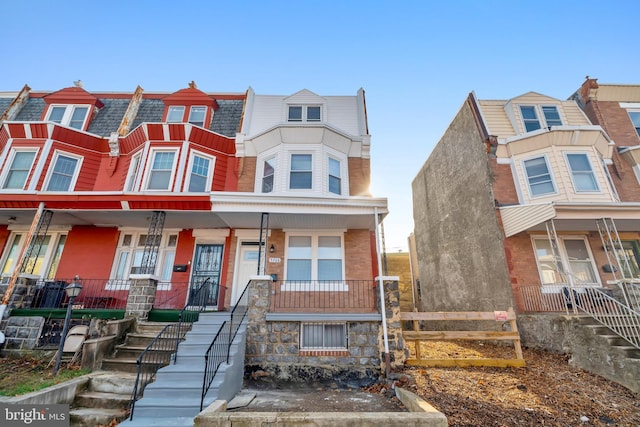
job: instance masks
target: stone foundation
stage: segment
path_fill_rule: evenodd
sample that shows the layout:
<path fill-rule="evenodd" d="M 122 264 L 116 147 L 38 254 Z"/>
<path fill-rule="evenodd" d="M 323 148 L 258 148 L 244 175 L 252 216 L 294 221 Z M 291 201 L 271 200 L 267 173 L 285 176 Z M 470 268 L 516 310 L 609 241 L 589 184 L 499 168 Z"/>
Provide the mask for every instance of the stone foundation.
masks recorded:
<path fill-rule="evenodd" d="M 157 286 L 157 280 L 150 278 L 140 278 L 131 280 L 131 284 L 126 304 L 125 317 L 134 317 L 139 320 L 146 320 L 154 304 Z"/>

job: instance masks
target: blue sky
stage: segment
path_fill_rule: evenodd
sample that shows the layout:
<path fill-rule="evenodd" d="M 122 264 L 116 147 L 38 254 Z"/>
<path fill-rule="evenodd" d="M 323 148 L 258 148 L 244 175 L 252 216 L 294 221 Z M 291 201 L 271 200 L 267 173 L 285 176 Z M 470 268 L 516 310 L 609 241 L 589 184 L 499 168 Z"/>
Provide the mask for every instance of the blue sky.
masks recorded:
<path fill-rule="evenodd" d="M 88 91 L 133 91 L 139 83 L 146 91 L 176 91 L 194 79 L 200 89 L 212 92 L 243 92 L 250 86 L 259 94 L 291 94 L 305 88 L 321 95 L 355 95 L 359 87 L 365 88 L 372 145 L 372 190 L 375 196 L 388 197 L 390 213 L 384 224 L 388 251 L 406 250 L 407 237 L 413 228 L 411 182 L 471 90 L 481 99 L 508 99 L 531 90 L 564 100 L 574 92 L 588 75 L 604 83 L 640 83 L 637 31 L 640 2 L 632 0 L 448 1 L 231 1 L 32 1 L 3 1 L 1 28 L 4 38 L 0 75 L 0 91 L 15 91 L 26 83 L 35 90 L 58 90 L 81 78 Z"/>

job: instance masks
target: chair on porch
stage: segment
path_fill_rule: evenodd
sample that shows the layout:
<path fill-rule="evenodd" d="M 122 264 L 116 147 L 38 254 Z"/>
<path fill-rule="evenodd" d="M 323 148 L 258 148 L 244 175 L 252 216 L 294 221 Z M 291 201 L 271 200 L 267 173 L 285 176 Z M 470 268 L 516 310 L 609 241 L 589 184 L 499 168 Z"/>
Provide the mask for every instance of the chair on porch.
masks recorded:
<path fill-rule="evenodd" d="M 61 361 L 70 366 L 78 362 L 81 356 L 83 345 L 88 335 L 89 327 L 85 325 L 77 325 L 70 329 L 66 336 L 63 348 Z M 49 363 L 48 367 L 55 363 L 58 354 L 57 350 L 53 357 Z"/>
<path fill-rule="evenodd" d="M 579 305 L 579 296 L 576 290 L 572 288 L 573 297 L 573 301 L 570 295 L 569 288 L 567 287 L 563 287 L 563 291 L 562 291 L 564 296 L 566 307 L 569 309 L 574 309 L 573 304 L 575 303 L 576 305 L 576 309 Z"/>

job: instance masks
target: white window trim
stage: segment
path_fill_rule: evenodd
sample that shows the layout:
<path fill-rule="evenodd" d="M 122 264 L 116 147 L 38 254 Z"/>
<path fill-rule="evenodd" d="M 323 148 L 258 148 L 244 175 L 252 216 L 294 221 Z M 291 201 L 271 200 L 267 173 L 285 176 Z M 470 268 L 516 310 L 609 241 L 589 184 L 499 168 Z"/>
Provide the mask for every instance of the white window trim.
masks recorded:
<path fill-rule="evenodd" d="M 592 163 L 588 152 L 576 151 L 563 151 L 563 155 L 567 169 L 572 185 L 573 190 L 577 194 L 597 194 L 602 193 L 602 189 L 595 171 L 593 163 Z M 577 154 L 584 155 L 588 161 L 595 184 L 597 188 L 594 190 L 578 190 L 574 178 L 574 173 L 570 165 L 568 155 L 572 154 Z"/>
<path fill-rule="evenodd" d="M 558 113 L 561 123 L 562 124 L 553 126 L 560 126 L 565 125 L 565 121 L 562 116 L 562 109 L 560 105 L 554 104 L 518 104 L 517 107 L 518 114 L 522 125 L 522 129 L 524 133 L 533 132 L 535 131 L 526 131 L 525 121 L 524 116 L 523 118 L 521 107 L 533 107 L 541 128 L 537 130 L 547 129 L 550 127 L 547 123 L 546 117 L 542 107 L 554 107 Z"/>
<path fill-rule="evenodd" d="M 292 192 L 298 193 L 311 192 L 317 191 L 318 186 L 316 182 L 318 178 L 318 171 L 314 167 L 317 161 L 317 154 L 312 151 L 289 151 L 287 154 L 287 166 L 286 187 L 287 191 Z M 293 155 L 311 155 L 311 188 L 291 189 L 292 158 Z M 299 172 L 305 172 L 304 170 Z"/>
<path fill-rule="evenodd" d="M 191 122 L 191 118 L 193 113 L 193 109 L 196 108 L 204 108 L 204 110 L 203 123 L 201 127 L 206 128 L 207 122 L 206 122 L 208 110 L 206 105 L 191 105 L 189 109 L 189 114 L 186 121 L 194 126 L 199 126 L 192 123 Z"/>
<path fill-rule="evenodd" d="M 589 286 L 598 287 L 602 286 L 598 270 L 587 236 L 579 235 L 563 235 L 558 237 L 558 249 L 560 252 L 561 261 L 565 270 L 572 274 L 571 267 L 567 261 L 568 259 L 564 242 L 567 240 L 580 240 L 584 241 L 585 245 L 594 274 L 596 282 L 592 283 L 573 283 L 578 286 Z M 565 283 L 561 283 L 545 284 L 543 279 L 542 272 L 538 257 L 535 253 L 536 249 L 535 240 L 549 241 L 549 237 L 542 235 L 531 235 L 531 243 L 542 289 L 542 293 L 548 293 L 561 292 L 563 287 L 570 285 L 569 280 Z"/>
<path fill-rule="evenodd" d="M 143 151 L 141 150 L 131 156 L 131 160 L 127 174 L 127 179 L 125 183 L 125 191 L 130 192 L 136 192 L 139 188 L 141 176 L 141 171 L 143 167 Z"/>
<path fill-rule="evenodd" d="M 82 165 L 84 157 L 80 156 L 70 153 L 58 150 L 54 150 L 54 152 L 49 165 L 47 175 L 44 182 L 43 187 L 43 191 L 51 192 L 62 191 L 60 190 L 48 190 L 48 187 L 53 174 L 55 165 L 59 157 L 62 156 L 72 158 L 77 160 L 77 164 L 67 190 L 64 190 L 64 192 L 69 192 L 74 191 L 75 187 Z"/>
<path fill-rule="evenodd" d="M 216 157 L 212 156 L 196 150 L 192 150 L 190 154 L 189 159 L 187 166 L 187 178 L 184 187 L 184 192 L 188 192 L 192 176 L 193 171 L 192 170 L 193 164 L 196 156 L 209 160 L 209 169 L 207 173 L 205 188 L 204 192 L 195 192 L 198 194 L 206 193 L 210 193 L 212 185 L 214 173 Z"/>
<path fill-rule="evenodd" d="M 49 271 L 61 236 L 68 236 L 68 230 L 49 230 L 46 235 L 49 236 L 49 243 L 46 251 L 42 258 L 42 269 L 37 275 L 29 277 L 40 279 L 44 279 Z M 9 255 L 10 249 L 16 235 L 21 235 L 21 240 L 17 247 L 17 255 L 22 251 L 29 229 L 23 228 L 11 232 L 7 239 L 5 247 L 1 258 L 0 259 L 0 272 L 2 271 Z M 19 266 L 15 263 L 6 274 L 1 273 L 3 281 L 11 276 Z"/>
<path fill-rule="evenodd" d="M 286 277 L 281 286 L 281 291 L 308 291 L 312 290 L 323 291 L 348 291 L 350 287 L 346 284 L 345 273 L 345 250 L 344 231 L 329 230 L 321 232 L 315 232 L 310 230 L 300 231 L 292 231 L 284 230 L 285 234 L 284 270 L 285 277 L 288 270 L 289 248 L 289 236 L 298 236 L 311 237 L 311 282 L 299 281 L 293 281 L 289 283 Z M 323 281 L 323 283 L 314 285 L 318 280 L 317 262 L 318 260 L 318 241 L 319 237 L 340 237 L 341 250 L 342 270 L 341 274 L 343 279 L 336 281 Z"/>
<path fill-rule="evenodd" d="M 29 180 L 30 174 L 33 181 L 36 178 L 33 172 L 34 165 L 38 157 L 39 149 L 37 148 L 21 148 L 23 147 L 18 148 L 12 148 L 6 160 L 0 179 L 1 186 L 0 187 L 0 191 L 6 192 L 10 192 L 21 191 L 18 189 L 14 189 L 4 188 L 6 181 L 8 178 L 10 168 L 14 161 L 15 157 L 18 152 L 31 152 L 35 153 L 28 173 L 24 183 L 21 190 L 28 188 L 27 185 L 30 181 Z"/>
<path fill-rule="evenodd" d="M 543 153 L 532 156 L 527 157 L 520 160 L 522 173 L 527 189 L 527 193 L 530 199 L 543 198 L 559 194 L 558 193 L 558 190 L 555 177 L 554 176 L 553 170 L 550 165 L 549 159 L 547 153 Z M 534 195 L 531 189 L 529 178 L 526 168 L 525 162 L 530 160 L 534 160 L 541 157 L 545 158 L 544 159 L 550 176 L 554 191 L 538 195 Z"/>
<path fill-rule="evenodd" d="M 136 273 L 131 273 L 132 264 L 135 252 L 143 247 L 137 245 L 141 235 L 146 235 L 148 230 L 144 229 L 121 228 L 116 250 L 112 263 L 111 273 L 109 277 L 113 278 L 107 282 L 105 290 L 125 290 L 130 288 L 130 280 L 140 275 Z M 158 261 L 152 276 L 158 278 L 158 290 L 171 290 L 171 281 L 168 282 L 162 281 L 162 270 L 167 257 L 167 253 L 172 252 L 175 254 L 178 244 L 179 236 L 179 230 L 164 230 L 161 236 L 161 241 L 158 252 Z M 122 278 L 116 278 L 120 257 L 123 252 L 128 252 L 129 256 L 125 266 L 125 273 Z M 123 247 L 123 242 L 125 235 L 131 235 L 131 246 Z M 177 235 L 176 246 L 167 246 L 171 235 Z"/>
<path fill-rule="evenodd" d="M 87 123 L 89 117 L 92 110 L 92 105 L 88 104 L 52 104 L 48 106 L 45 121 L 50 121 L 50 116 L 52 112 L 55 107 L 65 108 L 65 111 L 61 120 L 59 124 L 66 127 L 77 130 L 85 130 Z M 70 122 L 74 112 L 76 108 L 84 108 L 87 107 L 87 112 L 83 120 L 82 126 L 79 128 L 74 128 L 70 126 Z"/>
<path fill-rule="evenodd" d="M 345 181 L 344 177 L 346 169 L 344 160 L 341 159 L 331 154 L 327 154 L 325 158 L 325 164 L 324 168 L 325 172 L 325 177 L 326 193 L 329 195 L 333 195 L 337 197 L 341 197 L 346 194 L 345 187 Z M 338 162 L 340 170 L 340 176 L 338 177 L 340 180 L 340 193 L 335 193 L 330 191 L 330 159 Z"/>
<path fill-rule="evenodd" d="M 182 123 L 184 122 L 186 107 L 183 105 L 170 105 L 172 106 L 168 106 L 167 110 L 166 123 Z M 169 121 L 169 117 L 171 114 L 172 110 L 177 111 L 181 110 L 180 120 L 177 120 Z"/>
<path fill-rule="evenodd" d="M 626 108 L 628 118 L 632 125 L 632 127 L 636 130 L 636 134 L 639 138 L 640 136 L 640 134 L 633 123 L 633 121 L 629 113 L 636 113 L 640 114 L 640 104 L 635 104 L 635 107 L 630 108 Z"/>
<path fill-rule="evenodd" d="M 308 104 L 300 103 L 296 103 L 292 104 L 287 104 L 286 109 L 286 114 L 285 118 L 287 123 L 293 123 L 297 124 L 304 123 L 312 123 L 310 124 L 320 123 L 324 122 L 324 105 L 320 104 L 312 103 Z M 308 120 L 308 107 L 320 107 L 320 120 Z M 289 115 L 290 107 L 301 107 L 301 120 L 290 120 Z"/>
<path fill-rule="evenodd" d="M 301 351 L 343 351 L 348 350 L 348 325 L 343 322 L 300 322 L 300 341 L 299 345 Z M 306 325 L 322 325 L 323 327 L 322 331 L 323 335 L 323 344 L 325 341 L 324 336 L 325 332 L 324 325 L 339 325 L 343 326 L 343 330 L 344 334 L 343 336 L 344 347 L 329 347 L 325 346 L 319 347 L 309 347 L 303 346 L 304 338 L 304 330 Z"/>
<path fill-rule="evenodd" d="M 176 165 L 178 161 L 179 152 L 178 148 L 153 148 L 149 150 L 147 167 L 145 171 L 144 184 L 144 190 L 151 192 L 171 192 L 173 188 L 174 183 L 176 176 Z M 151 177 L 151 175 L 156 153 L 160 153 L 161 152 L 173 152 L 174 154 L 173 163 L 171 169 L 170 178 L 168 188 L 164 189 L 151 189 L 149 188 Z"/>
<path fill-rule="evenodd" d="M 300 144 L 287 144 L 274 147 L 259 154 L 256 161 L 256 171 L 254 185 L 254 193 L 279 195 L 286 194 L 302 194 L 306 196 L 315 195 L 319 196 L 341 198 L 349 196 L 349 183 L 348 154 L 344 153 L 321 144 L 306 145 Z M 289 189 L 290 182 L 291 154 L 312 154 L 312 189 Z M 328 178 L 328 169 L 329 157 L 340 162 L 341 172 L 341 195 L 336 194 L 329 191 Z M 264 174 L 264 161 L 275 157 L 275 167 L 273 189 L 270 193 L 262 193 L 262 181 Z"/>

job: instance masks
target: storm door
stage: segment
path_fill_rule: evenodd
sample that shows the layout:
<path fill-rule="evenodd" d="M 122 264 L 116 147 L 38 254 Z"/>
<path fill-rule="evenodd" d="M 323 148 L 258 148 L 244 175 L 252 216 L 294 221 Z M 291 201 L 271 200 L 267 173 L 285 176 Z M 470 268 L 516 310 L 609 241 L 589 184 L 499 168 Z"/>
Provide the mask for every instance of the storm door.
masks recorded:
<path fill-rule="evenodd" d="M 206 302 L 206 306 L 214 307 L 218 305 L 219 285 L 222 262 L 223 245 L 219 244 L 198 244 L 196 247 L 192 273 L 190 295 L 190 300 L 192 304 L 196 304 L 200 302 Z M 204 285 L 204 286 L 198 295 L 197 290 Z"/>

